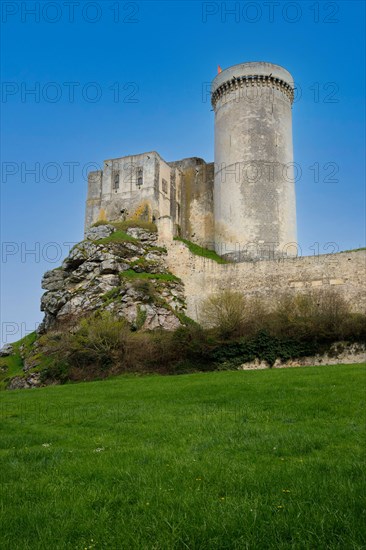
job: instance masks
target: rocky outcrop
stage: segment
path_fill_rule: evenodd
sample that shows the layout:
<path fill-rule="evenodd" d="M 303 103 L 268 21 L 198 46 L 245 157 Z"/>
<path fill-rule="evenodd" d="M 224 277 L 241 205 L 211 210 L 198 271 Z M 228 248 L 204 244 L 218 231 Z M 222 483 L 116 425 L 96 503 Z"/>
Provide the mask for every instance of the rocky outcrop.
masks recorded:
<path fill-rule="evenodd" d="M 136 328 L 173 330 L 180 326 L 179 315 L 185 311 L 185 301 L 183 283 L 169 272 L 166 263 L 166 250 L 156 245 L 157 235 L 140 228 L 135 227 L 128 229 L 125 235 L 110 225 L 102 225 L 91 229 L 87 232 L 85 240 L 73 247 L 61 267 L 45 273 L 42 282 L 42 288 L 46 290 L 41 300 L 41 309 L 46 314 L 39 328 L 40 333 L 74 324 L 82 317 L 97 311 L 104 310 L 112 312 L 117 318 L 123 317 Z"/>

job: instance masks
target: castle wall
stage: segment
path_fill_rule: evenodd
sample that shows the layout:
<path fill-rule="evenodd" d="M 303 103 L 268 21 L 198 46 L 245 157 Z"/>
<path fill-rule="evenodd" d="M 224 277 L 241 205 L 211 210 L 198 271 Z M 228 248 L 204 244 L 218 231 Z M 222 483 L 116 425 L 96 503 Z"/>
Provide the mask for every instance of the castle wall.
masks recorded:
<path fill-rule="evenodd" d="M 170 166 L 178 168 L 182 175 L 182 188 L 181 207 L 182 211 L 181 220 L 181 237 L 187 239 L 207 248 L 214 249 L 214 227 L 213 204 L 213 190 L 214 168 L 213 162 L 208 164 L 202 159 L 194 157 L 169 163 Z"/>
<path fill-rule="evenodd" d="M 88 191 L 86 204 L 85 219 L 85 228 L 90 227 L 98 218 L 100 212 L 101 204 L 101 197 L 102 181 L 103 171 L 95 171 L 88 174 Z"/>
<path fill-rule="evenodd" d="M 224 289 L 230 289 L 241 292 L 248 297 L 257 296 L 269 302 L 273 302 L 279 295 L 289 292 L 306 292 L 316 289 L 334 289 L 349 301 L 354 311 L 366 312 L 366 290 L 365 279 L 366 251 L 356 251 L 310 257 L 288 258 L 282 260 L 247 262 L 227 264 L 219 264 L 215 261 L 191 254 L 185 244 L 175 241 L 168 246 L 168 268 L 184 282 L 187 299 L 187 314 L 194 319 L 198 319 L 200 304 L 210 295 Z"/>
<path fill-rule="evenodd" d="M 85 230 L 98 220 L 107 220 L 112 221 L 134 217 L 149 221 L 153 220 L 157 221 L 160 217 L 170 217 L 172 222 L 168 227 L 172 227 L 171 238 L 173 237 L 176 226 L 180 224 L 181 206 L 181 173 L 178 168 L 172 169 L 156 152 L 143 153 L 143 154 L 105 160 L 103 171 L 89 173 L 88 181 L 88 193 L 85 222 Z"/>
<path fill-rule="evenodd" d="M 156 181 L 159 177 L 159 159 L 156 153 L 147 153 L 115 159 L 106 160 L 104 164 L 102 190 L 102 207 L 105 211 L 107 220 L 113 220 L 120 219 L 134 215 L 139 208 L 139 214 L 143 214 L 146 209 L 145 217 L 151 219 L 153 211 L 158 209 L 158 203 L 159 195 L 156 189 L 157 184 Z M 142 170 L 143 185 L 138 186 L 138 169 Z M 117 175 L 119 176 L 119 186 L 116 190 L 114 182 Z"/>

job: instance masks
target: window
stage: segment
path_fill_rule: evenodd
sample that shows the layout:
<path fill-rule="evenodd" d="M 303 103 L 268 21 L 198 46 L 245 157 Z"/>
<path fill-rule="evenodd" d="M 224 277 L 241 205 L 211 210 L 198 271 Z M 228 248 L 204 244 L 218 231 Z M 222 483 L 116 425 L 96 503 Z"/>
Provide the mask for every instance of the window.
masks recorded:
<path fill-rule="evenodd" d="M 142 167 L 138 167 L 137 170 L 137 178 L 136 185 L 140 188 L 143 184 L 143 169 Z"/>
<path fill-rule="evenodd" d="M 166 180 L 164 179 L 162 179 L 162 188 L 163 192 L 167 194 L 168 192 L 168 185 Z"/>
<path fill-rule="evenodd" d="M 119 174 L 115 174 L 113 181 L 113 188 L 115 191 L 119 189 Z"/>

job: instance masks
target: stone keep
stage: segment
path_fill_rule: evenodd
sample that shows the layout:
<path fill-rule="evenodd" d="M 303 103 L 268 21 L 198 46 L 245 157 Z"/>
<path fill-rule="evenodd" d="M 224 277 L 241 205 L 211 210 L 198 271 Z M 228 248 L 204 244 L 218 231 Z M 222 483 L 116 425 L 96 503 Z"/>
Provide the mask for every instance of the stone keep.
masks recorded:
<path fill-rule="evenodd" d="M 294 84 L 290 73 L 280 66 L 263 62 L 251 62 L 232 66 L 218 74 L 213 81 L 211 98 L 215 114 L 215 161 L 214 194 L 215 250 L 219 254 L 239 262 L 250 258 L 267 259 L 296 255 L 296 222 L 292 135 L 292 107 Z"/>
<path fill-rule="evenodd" d="M 111 159 L 104 162 L 103 170 L 89 173 L 85 225 L 85 230 L 99 220 L 113 221 L 136 217 L 157 223 L 160 237 L 169 241 L 178 235 L 236 261 L 282 258 L 297 254 L 296 238 L 295 199 L 293 172 L 291 105 L 293 98 L 293 79 L 285 69 L 269 63 L 257 62 L 236 65 L 223 71 L 213 80 L 211 98 L 215 113 L 215 164 L 196 157 L 167 162 L 155 151 Z"/>

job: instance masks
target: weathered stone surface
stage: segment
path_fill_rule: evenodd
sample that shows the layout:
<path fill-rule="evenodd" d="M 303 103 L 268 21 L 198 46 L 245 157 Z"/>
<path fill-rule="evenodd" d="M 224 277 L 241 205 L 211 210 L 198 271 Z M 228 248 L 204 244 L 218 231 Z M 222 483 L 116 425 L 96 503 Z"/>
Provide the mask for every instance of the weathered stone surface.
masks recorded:
<path fill-rule="evenodd" d="M 57 269 L 52 270 L 45 273 L 42 279 L 41 285 L 43 289 L 47 290 L 51 290 L 53 291 L 62 289 L 64 283 L 65 275 L 64 271 L 57 268 Z"/>
<path fill-rule="evenodd" d="M 118 273 L 119 269 L 117 261 L 116 262 L 113 258 L 111 259 L 107 259 L 100 263 L 100 273 L 101 275 L 106 274 L 113 274 Z"/>
<path fill-rule="evenodd" d="M 202 302 L 211 295 L 226 289 L 230 289 L 240 292 L 248 298 L 256 297 L 271 304 L 284 294 L 310 293 L 313 289 L 312 282 L 317 280 L 317 290 L 330 289 L 338 293 L 348 302 L 353 311 L 362 313 L 366 311 L 365 273 L 366 257 L 366 250 L 355 251 L 296 258 L 279 261 L 266 260 L 255 262 L 245 262 L 237 264 L 219 264 L 213 260 L 192 254 L 186 245 L 178 241 L 173 241 L 167 247 L 166 265 L 169 270 L 183 281 L 187 302 L 187 315 L 198 321 Z M 342 279 L 345 283 L 332 286 L 329 282 L 334 279 Z M 293 281 L 301 283 L 301 287 L 292 285 Z"/>
<path fill-rule="evenodd" d="M 157 312 L 157 321 L 160 328 L 167 330 L 174 330 L 178 328 L 181 324 L 177 317 L 170 311 L 164 308 L 159 308 Z M 145 324 L 145 328 L 149 328 L 149 326 Z"/>
<path fill-rule="evenodd" d="M 142 239 L 135 242 L 123 241 L 102 244 L 87 240 L 76 245 L 64 261 L 61 268 L 46 273 L 43 280 L 46 291 L 41 300 L 41 310 L 45 312 L 45 317 L 38 329 L 39 334 L 55 329 L 65 323 L 70 327 L 82 317 L 95 311 L 108 310 L 118 317 L 124 317 L 134 327 L 141 322 L 137 323 L 139 312 L 145 312 L 146 317 L 142 328 L 147 330 L 160 329 L 173 330 L 179 326 L 180 322 L 175 312 L 185 311 L 185 299 L 183 285 L 178 281 L 160 280 L 158 274 L 169 273 L 166 264 L 166 252 L 151 248 L 157 237 L 155 233 L 151 233 L 139 228 L 132 228 L 127 230 L 135 239 Z M 144 279 L 137 276 L 141 273 L 156 274 L 157 278 Z M 123 277 L 123 272 L 128 270 L 135 271 L 136 278 Z M 100 234 L 93 231 L 90 235 L 94 237 Z"/>
<path fill-rule="evenodd" d="M 98 254 L 102 249 L 102 245 L 99 245 L 91 241 L 83 241 L 72 248 L 68 256 L 64 261 L 61 268 L 67 271 L 76 269 L 82 264 L 88 260 L 89 261 L 94 260 L 94 256 Z"/>
<path fill-rule="evenodd" d="M 40 373 L 33 373 L 28 376 L 24 377 L 19 377 L 19 376 L 12 378 L 7 387 L 8 390 L 22 389 L 26 389 L 40 387 L 41 385 L 40 377 Z"/>
<path fill-rule="evenodd" d="M 0 357 L 5 357 L 10 355 L 14 352 L 12 344 L 4 344 L 2 348 L 0 350 Z"/>
<path fill-rule="evenodd" d="M 60 290 L 55 292 L 49 291 L 44 294 L 41 299 L 41 311 L 46 311 L 52 314 L 56 314 L 67 301 L 69 294 L 67 291 Z"/>
<path fill-rule="evenodd" d="M 96 227 L 92 227 L 87 230 L 85 234 L 85 239 L 94 241 L 108 237 L 114 232 L 117 230 L 114 226 L 107 224 L 103 225 L 97 226 Z"/>
<path fill-rule="evenodd" d="M 135 244 L 130 242 L 126 242 L 125 244 L 124 242 L 124 247 L 128 250 L 136 253 L 140 252 L 141 248 Z"/>
<path fill-rule="evenodd" d="M 157 233 L 152 233 L 144 229 L 137 227 L 132 227 L 127 229 L 127 233 L 134 238 L 138 239 L 140 241 L 145 244 L 148 244 L 153 245 L 156 243 L 157 239 Z"/>

